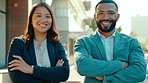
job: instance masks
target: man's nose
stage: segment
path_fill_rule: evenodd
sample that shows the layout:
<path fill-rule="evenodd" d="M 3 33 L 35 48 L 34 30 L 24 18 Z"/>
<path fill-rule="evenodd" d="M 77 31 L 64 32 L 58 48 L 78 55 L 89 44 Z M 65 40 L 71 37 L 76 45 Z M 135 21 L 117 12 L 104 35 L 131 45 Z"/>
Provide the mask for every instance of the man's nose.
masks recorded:
<path fill-rule="evenodd" d="M 103 19 L 109 19 L 109 15 L 108 14 L 104 14 Z"/>

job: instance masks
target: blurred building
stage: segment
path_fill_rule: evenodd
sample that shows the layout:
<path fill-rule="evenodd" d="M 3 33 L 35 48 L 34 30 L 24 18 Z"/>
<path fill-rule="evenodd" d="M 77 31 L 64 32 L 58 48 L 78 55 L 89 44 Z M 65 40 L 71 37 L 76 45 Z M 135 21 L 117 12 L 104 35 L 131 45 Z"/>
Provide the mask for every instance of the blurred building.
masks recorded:
<path fill-rule="evenodd" d="M 74 52 L 73 50 L 73 46 L 75 42 L 76 38 L 80 37 L 82 35 L 87 34 L 87 33 L 89 29 L 89 27 L 87 27 L 90 23 L 90 21 L 87 15 L 86 14 L 86 10 L 87 12 L 90 8 L 90 1 L 78 0 L 54 0 L 52 4 L 53 9 L 55 13 L 58 26 L 58 28 L 61 38 L 61 40 L 64 46 L 67 51 L 68 57 L 71 65 L 72 63 L 73 65 L 73 56 Z"/>
<path fill-rule="evenodd" d="M 87 26 L 90 24 L 90 20 L 86 14 L 86 11 L 90 10 L 90 1 L 80 0 L 0 0 L 0 27 L 0 50 L 0 67 L 6 66 L 6 57 L 10 42 L 11 41 L 13 37 L 17 36 L 22 35 L 25 29 L 27 21 L 28 13 L 30 11 L 32 4 L 42 1 L 47 3 L 47 4 L 51 5 L 53 9 L 55 14 L 59 32 L 61 37 L 61 40 L 64 46 L 67 51 L 68 57 L 69 60 L 70 58 L 70 64 L 74 63 L 73 62 L 73 59 L 70 57 L 73 56 L 73 46 L 76 39 L 82 35 L 86 34 L 91 31 L 89 27 Z"/>
<path fill-rule="evenodd" d="M 4 0 L 0 0 L 0 67 L 1 67 L 5 66 L 6 52 L 6 36 L 7 38 L 6 31 L 6 25 L 7 27 L 6 22 L 6 1 Z"/>
<path fill-rule="evenodd" d="M 148 38 L 148 31 L 147 33 L 148 29 L 148 24 L 147 26 L 148 20 L 148 16 L 135 16 L 131 18 L 131 31 L 138 36 L 143 37 L 144 37 Z"/>
<path fill-rule="evenodd" d="M 90 23 L 90 20 L 86 14 L 86 11 L 90 10 L 90 1 L 80 0 L 0 0 L 0 69 L 4 67 L 6 67 L 6 58 L 7 52 L 9 48 L 10 41 L 11 41 L 13 37 L 18 36 L 23 34 L 26 26 L 28 14 L 29 10 L 30 11 L 32 4 L 42 1 L 47 3 L 47 4 L 51 5 L 53 9 L 55 14 L 59 32 L 61 37 L 61 40 L 64 46 L 67 51 L 68 58 L 70 62 L 70 64 L 73 64 L 73 46 L 76 39 L 82 35 L 86 34 L 91 31 L 89 27 L 88 27 Z M 7 69 L 3 70 L 0 70 L 0 83 L 11 83 L 11 82 L 8 75 Z"/>

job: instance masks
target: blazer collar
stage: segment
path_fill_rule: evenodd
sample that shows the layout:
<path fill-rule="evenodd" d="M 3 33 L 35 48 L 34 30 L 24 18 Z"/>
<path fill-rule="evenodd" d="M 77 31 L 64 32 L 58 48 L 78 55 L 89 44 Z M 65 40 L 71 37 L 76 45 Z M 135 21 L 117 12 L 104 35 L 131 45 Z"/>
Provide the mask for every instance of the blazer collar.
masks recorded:
<path fill-rule="evenodd" d="M 51 65 L 51 67 L 55 65 L 56 61 L 55 59 L 57 58 L 55 56 L 57 55 L 55 53 L 56 49 L 55 51 L 55 47 L 50 41 L 49 42 L 47 38 L 47 45 L 48 53 Z"/>
<path fill-rule="evenodd" d="M 114 57 L 118 56 L 117 55 L 117 52 L 120 47 L 120 42 L 122 41 L 120 41 L 122 37 L 121 35 L 122 34 L 117 31 L 116 34 L 114 41 L 113 56 Z"/>
<path fill-rule="evenodd" d="M 91 36 L 91 38 L 95 43 L 100 51 L 102 56 L 105 60 L 107 60 L 105 50 L 102 43 L 99 35 L 97 31 L 97 29 Z M 114 42 L 113 53 L 113 57 L 114 57 L 118 56 L 116 55 L 119 47 L 120 45 L 121 33 L 120 33 L 117 31 L 116 30 Z"/>
<path fill-rule="evenodd" d="M 97 29 L 90 37 L 94 42 L 96 45 L 102 56 L 104 60 L 107 60 L 105 50 L 102 43 L 99 35 L 97 31 Z"/>
<path fill-rule="evenodd" d="M 31 42 L 29 42 L 27 46 L 28 48 L 26 49 L 30 51 L 29 52 L 32 62 L 33 65 L 37 65 L 35 53 L 34 45 L 33 41 Z"/>

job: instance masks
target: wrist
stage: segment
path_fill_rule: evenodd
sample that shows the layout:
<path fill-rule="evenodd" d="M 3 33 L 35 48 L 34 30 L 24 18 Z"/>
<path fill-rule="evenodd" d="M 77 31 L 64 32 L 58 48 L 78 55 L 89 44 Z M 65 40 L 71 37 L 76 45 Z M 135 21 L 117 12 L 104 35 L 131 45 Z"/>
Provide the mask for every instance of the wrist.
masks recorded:
<path fill-rule="evenodd" d="M 33 74 L 34 66 L 32 64 L 30 70 L 29 74 L 32 75 Z"/>

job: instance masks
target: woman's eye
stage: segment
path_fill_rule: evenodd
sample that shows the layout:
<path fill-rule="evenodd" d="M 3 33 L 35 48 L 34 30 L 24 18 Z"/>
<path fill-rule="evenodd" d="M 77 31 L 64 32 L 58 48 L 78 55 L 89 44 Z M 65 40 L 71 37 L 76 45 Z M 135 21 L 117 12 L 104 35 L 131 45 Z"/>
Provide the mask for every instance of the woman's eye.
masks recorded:
<path fill-rule="evenodd" d="M 36 15 L 36 17 L 41 17 L 41 15 Z"/>
<path fill-rule="evenodd" d="M 51 16 L 46 16 L 46 18 L 51 18 Z"/>

